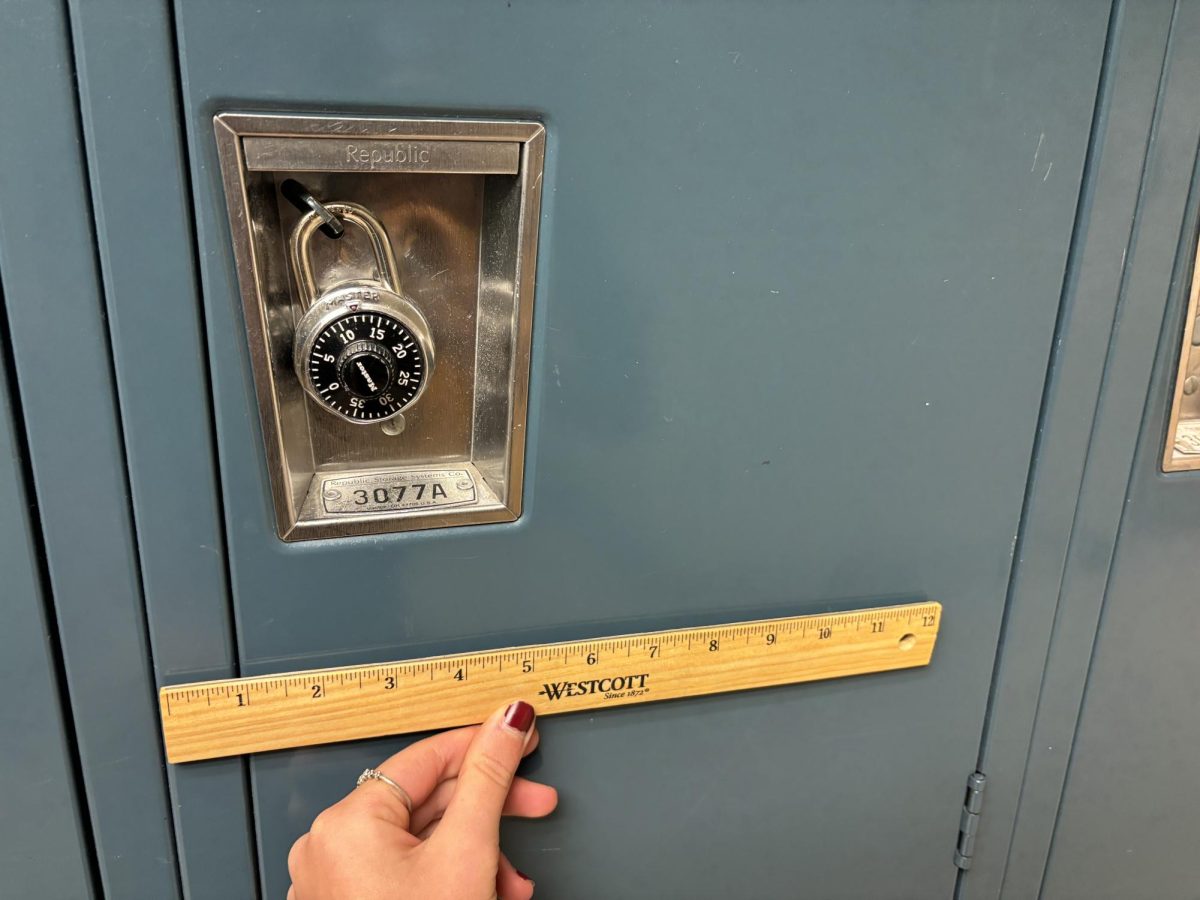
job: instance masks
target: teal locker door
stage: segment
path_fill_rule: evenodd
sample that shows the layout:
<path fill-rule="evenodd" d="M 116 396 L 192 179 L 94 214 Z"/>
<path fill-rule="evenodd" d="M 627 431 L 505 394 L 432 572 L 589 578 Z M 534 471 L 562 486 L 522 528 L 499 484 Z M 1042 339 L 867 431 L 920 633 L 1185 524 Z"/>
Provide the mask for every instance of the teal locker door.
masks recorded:
<path fill-rule="evenodd" d="M 562 787 L 564 808 L 549 822 L 513 825 L 506 838 L 514 859 L 551 897 L 790 896 L 801 883 L 816 897 L 949 897 L 955 881 L 952 853 L 967 773 L 973 772 L 1092 119 L 1108 21 L 1106 8 L 952 4 L 665 5 L 636 10 L 613 4 L 364 4 L 181 5 L 179 31 L 241 668 L 248 673 L 510 644 L 533 635 L 580 636 L 657 625 L 670 619 L 821 610 L 861 598 L 932 597 L 946 604 L 941 644 L 929 670 L 546 721 L 537 774 Z M 514 525 L 287 547 L 275 537 L 211 126 L 217 111 L 285 108 L 538 116 L 548 128 L 525 516 Z M 259 756 L 251 764 L 264 890 L 272 897 L 286 890 L 285 851 L 318 810 L 347 791 L 357 771 L 404 743 L 393 740 Z M 317 34 L 327 67 L 299 51 Z"/>

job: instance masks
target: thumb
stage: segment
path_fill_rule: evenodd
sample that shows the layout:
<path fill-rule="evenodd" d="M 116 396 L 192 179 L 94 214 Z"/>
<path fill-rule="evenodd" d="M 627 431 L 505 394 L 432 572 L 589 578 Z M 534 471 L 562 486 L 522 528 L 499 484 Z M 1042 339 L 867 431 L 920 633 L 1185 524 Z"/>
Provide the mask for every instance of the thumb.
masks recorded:
<path fill-rule="evenodd" d="M 535 711 L 529 703 L 518 700 L 496 712 L 484 722 L 467 751 L 457 779 L 457 785 L 434 838 L 452 838 L 482 845 L 498 846 L 500 817 L 516 771 L 533 731 Z"/>

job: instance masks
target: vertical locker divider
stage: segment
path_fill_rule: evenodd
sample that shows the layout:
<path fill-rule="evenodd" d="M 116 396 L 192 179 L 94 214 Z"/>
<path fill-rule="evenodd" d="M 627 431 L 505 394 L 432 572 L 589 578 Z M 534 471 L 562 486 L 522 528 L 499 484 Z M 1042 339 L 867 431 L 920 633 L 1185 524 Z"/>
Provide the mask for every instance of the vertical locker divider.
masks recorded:
<path fill-rule="evenodd" d="M 208 374 L 206 336 L 196 272 L 186 140 L 182 130 L 173 12 L 168 1 L 69 0 L 80 79 L 80 97 L 117 382 L 126 442 L 149 632 L 159 684 L 238 675 L 236 637 L 232 620 Z M 250 897 L 258 891 L 246 761 L 234 759 L 168 769 L 183 891 L 187 897 Z"/>
<path fill-rule="evenodd" d="M 65 4 L 18 0 L 5 4 L 6 28 L 0 29 L 0 59 L 8 76 L 0 101 L 0 113 L 20 139 L 0 142 L 0 170 L 19 176 L 0 179 L 0 262 L 5 278 L 5 300 L 36 495 L 82 773 L 101 880 L 100 889 L 106 896 L 170 900 L 180 895 L 165 776 L 137 554 L 133 536 L 125 455 L 116 403 L 81 135 L 71 30 Z"/>
<path fill-rule="evenodd" d="M 1001 891 L 1014 832 L 1038 706 L 1073 533 L 1079 522 L 1077 511 L 1084 485 L 1084 462 L 1094 441 L 1093 433 L 1111 337 L 1119 317 L 1122 286 L 1172 15 L 1173 0 L 1127 4 L 1118 0 L 1112 8 L 1107 51 L 1094 118 L 1089 175 L 1081 195 L 1069 268 L 1064 281 L 1060 332 L 1043 402 L 1043 415 L 1009 593 L 1004 630 L 997 656 L 987 721 L 981 743 L 979 768 L 988 778 L 987 812 L 981 819 L 970 871 L 960 876 L 959 900 L 994 897 Z"/>
<path fill-rule="evenodd" d="M 7 887 L 27 896 L 44 895 L 94 898 L 100 878 L 69 710 L 69 697 L 44 569 L 44 550 L 39 535 L 36 506 L 31 503 L 32 480 L 21 432 L 21 418 L 7 343 L 8 331 L 0 290 L 0 572 L 4 572 L 4 627 L 0 632 L 0 681 L 6 688 L 0 695 L 0 757 L 6 762 L 0 776 L 0 866 Z"/>
<path fill-rule="evenodd" d="M 1119 320 L 1107 358 L 1099 404 L 1086 463 L 1077 521 L 1084 524 L 1073 536 L 1032 736 L 1031 747 L 1001 896 L 1017 898 L 1036 895 L 1041 888 L 1066 780 L 1101 616 L 1107 596 L 1111 567 L 1126 509 L 1126 497 L 1135 476 L 1135 455 L 1140 437 L 1166 312 L 1173 297 L 1172 286 L 1191 277 L 1187 266 L 1194 240 L 1195 169 L 1200 138 L 1200 117 L 1193 85 L 1200 76 L 1200 60 L 1194 51 L 1200 36 L 1200 4 L 1176 3 L 1155 103 L 1153 126 L 1121 290 Z M 1156 452 L 1149 465 L 1159 466 Z"/>

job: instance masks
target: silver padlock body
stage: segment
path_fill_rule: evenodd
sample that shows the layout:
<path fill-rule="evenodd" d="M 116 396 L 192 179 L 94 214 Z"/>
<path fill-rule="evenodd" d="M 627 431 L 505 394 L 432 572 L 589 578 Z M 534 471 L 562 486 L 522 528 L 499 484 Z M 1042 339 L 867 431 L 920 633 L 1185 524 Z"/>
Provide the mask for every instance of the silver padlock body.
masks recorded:
<path fill-rule="evenodd" d="M 393 418 L 416 403 L 427 387 L 434 368 L 434 348 L 427 321 L 411 301 L 376 281 L 357 281 L 342 284 L 318 296 L 297 324 L 293 344 L 293 367 L 302 387 L 321 407 L 349 422 L 357 424 L 377 424 Z M 359 382 L 357 394 L 347 388 L 347 383 Z M 381 400 L 390 394 L 390 403 Z"/>

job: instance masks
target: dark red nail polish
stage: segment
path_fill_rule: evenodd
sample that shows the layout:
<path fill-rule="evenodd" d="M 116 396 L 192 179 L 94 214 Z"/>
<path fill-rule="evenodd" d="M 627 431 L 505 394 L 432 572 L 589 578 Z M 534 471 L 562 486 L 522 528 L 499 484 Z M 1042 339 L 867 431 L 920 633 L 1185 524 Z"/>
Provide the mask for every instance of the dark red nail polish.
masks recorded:
<path fill-rule="evenodd" d="M 506 726 L 520 733 L 527 733 L 532 726 L 535 716 L 534 708 L 528 703 L 524 701 L 516 701 L 509 706 L 505 712 L 503 721 Z"/>
<path fill-rule="evenodd" d="M 532 878 L 526 874 L 519 870 L 515 870 L 518 875 L 523 879 L 527 881 L 532 882 Z"/>

